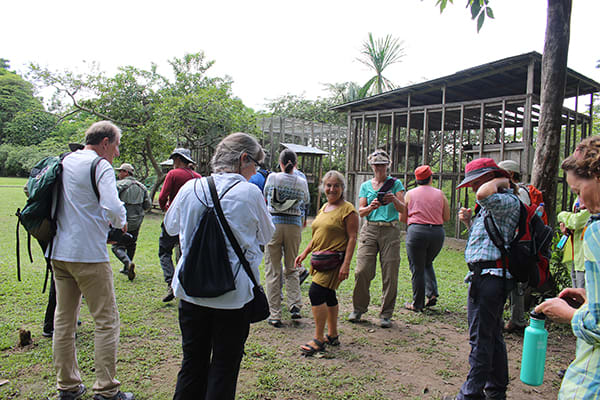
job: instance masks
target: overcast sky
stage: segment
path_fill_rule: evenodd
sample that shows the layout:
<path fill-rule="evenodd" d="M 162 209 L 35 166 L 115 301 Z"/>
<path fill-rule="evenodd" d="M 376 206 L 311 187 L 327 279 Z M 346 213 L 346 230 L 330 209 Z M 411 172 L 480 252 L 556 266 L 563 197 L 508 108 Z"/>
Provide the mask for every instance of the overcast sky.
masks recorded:
<path fill-rule="evenodd" d="M 465 6 L 466 0 L 456 0 L 441 16 L 434 0 L 343 0 L 296 1 L 276 0 L 241 1 L 233 0 L 197 1 L 113 0 L 97 1 L 75 0 L 18 0 L 3 3 L 1 21 L 3 36 L 0 57 L 9 59 L 12 69 L 25 73 L 28 62 L 35 62 L 53 69 L 86 70 L 83 61 L 98 61 L 101 69 L 113 74 L 118 66 L 130 65 L 148 69 L 152 61 L 159 65 L 159 72 L 169 74 L 168 59 L 200 51 L 217 62 L 208 75 L 217 76 L 229 75 L 234 80 L 233 91 L 246 105 L 258 110 L 263 108 L 265 101 L 289 93 L 313 99 L 326 96 L 322 84 L 349 81 L 366 82 L 371 76 L 370 71 L 356 60 L 369 31 L 379 38 L 388 34 L 403 40 L 406 55 L 402 62 L 389 68 L 384 75 L 398 86 L 402 86 L 448 75 L 463 69 L 530 51 L 543 52 L 547 0 L 490 0 L 496 19 L 487 20 L 479 34 Z M 600 10 L 600 0 L 573 0 L 568 66 L 600 83 L 600 70 L 595 68 L 600 57 L 597 20 Z"/>

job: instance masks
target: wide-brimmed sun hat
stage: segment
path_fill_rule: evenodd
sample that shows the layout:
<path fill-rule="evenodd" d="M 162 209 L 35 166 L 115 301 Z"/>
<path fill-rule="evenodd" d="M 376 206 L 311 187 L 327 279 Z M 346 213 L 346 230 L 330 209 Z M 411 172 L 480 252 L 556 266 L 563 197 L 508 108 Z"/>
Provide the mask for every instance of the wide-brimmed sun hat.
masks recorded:
<path fill-rule="evenodd" d="M 489 158 L 479 158 L 468 163 L 465 168 L 465 177 L 461 183 L 457 186 L 457 190 L 463 187 L 469 187 L 473 181 L 489 173 L 493 173 L 500 176 L 509 177 L 509 173 L 505 170 L 500 168 L 493 159 Z"/>
<path fill-rule="evenodd" d="M 191 157 L 191 152 L 189 149 L 183 148 L 175 148 L 169 157 L 171 160 L 175 156 L 177 155 L 181 157 L 188 163 L 195 163 L 193 159 Z"/>
<path fill-rule="evenodd" d="M 116 171 L 120 171 L 122 170 L 127 172 L 131 175 L 134 175 L 134 168 L 131 164 L 127 163 L 123 163 L 120 167 L 115 169 Z"/>
<path fill-rule="evenodd" d="M 427 179 L 432 175 L 432 171 L 429 165 L 422 165 L 418 167 L 414 170 L 416 180 L 422 181 Z"/>

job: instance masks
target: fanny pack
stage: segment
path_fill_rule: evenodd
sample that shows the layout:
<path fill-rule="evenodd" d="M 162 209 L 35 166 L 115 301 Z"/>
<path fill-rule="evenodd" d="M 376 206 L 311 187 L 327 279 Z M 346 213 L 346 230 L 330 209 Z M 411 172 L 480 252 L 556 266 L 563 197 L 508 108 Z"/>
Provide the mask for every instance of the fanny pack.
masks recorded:
<path fill-rule="evenodd" d="M 336 269 L 342 265 L 345 257 L 345 252 L 329 251 L 320 251 L 316 252 L 313 252 L 311 256 L 311 265 L 313 269 L 320 272 L 324 272 Z"/>

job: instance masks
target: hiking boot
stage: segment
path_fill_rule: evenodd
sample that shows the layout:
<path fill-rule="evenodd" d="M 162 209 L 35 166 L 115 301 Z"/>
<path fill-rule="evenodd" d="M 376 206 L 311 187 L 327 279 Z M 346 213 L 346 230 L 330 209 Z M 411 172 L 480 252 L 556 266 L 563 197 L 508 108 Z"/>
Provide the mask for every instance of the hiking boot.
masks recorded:
<path fill-rule="evenodd" d="M 119 271 L 121 274 L 128 275 L 128 269 L 126 267 L 122 267 L 124 268 Z"/>
<path fill-rule="evenodd" d="M 133 281 L 135 277 L 135 265 L 133 262 L 129 264 L 129 266 L 127 274 L 129 281 Z"/>
<path fill-rule="evenodd" d="M 300 313 L 300 309 L 296 306 L 295 305 L 290 309 L 291 319 L 301 319 L 302 317 Z"/>
<path fill-rule="evenodd" d="M 53 330 L 48 331 L 44 330 L 42 332 L 42 336 L 48 338 L 52 338 L 53 336 Z"/>
<path fill-rule="evenodd" d="M 363 313 L 357 311 L 353 311 L 348 317 L 347 320 L 350 322 L 359 322 Z"/>
<path fill-rule="evenodd" d="M 173 300 L 175 296 L 174 295 L 172 287 L 169 286 L 168 290 L 165 296 L 163 297 L 162 301 L 165 302 L 169 302 Z"/>
<path fill-rule="evenodd" d="M 85 393 L 87 389 L 86 388 L 83 384 L 79 384 L 79 385 L 77 389 L 72 391 L 62 390 L 58 390 L 58 399 L 61 400 L 76 400 L 81 398 Z"/>
<path fill-rule="evenodd" d="M 135 398 L 133 394 L 129 392 L 123 392 L 119 391 L 115 396 L 111 397 L 106 397 L 98 394 L 94 395 L 93 400 L 134 400 Z"/>
<path fill-rule="evenodd" d="M 390 318 L 381 318 L 380 320 L 380 324 L 381 328 L 391 328 L 392 325 L 391 320 Z"/>
<path fill-rule="evenodd" d="M 303 282 L 308 278 L 309 274 L 308 270 L 306 268 L 302 267 L 302 269 L 299 274 L 299 283 L 301 286 Z"/>
<path fill-rule="evenodd" d="M 269 319 L 268 322 L 268 324 L 276 328 L 280 328 L 282 325 L 282 324 L 281 320 L 275 319 Z"/>

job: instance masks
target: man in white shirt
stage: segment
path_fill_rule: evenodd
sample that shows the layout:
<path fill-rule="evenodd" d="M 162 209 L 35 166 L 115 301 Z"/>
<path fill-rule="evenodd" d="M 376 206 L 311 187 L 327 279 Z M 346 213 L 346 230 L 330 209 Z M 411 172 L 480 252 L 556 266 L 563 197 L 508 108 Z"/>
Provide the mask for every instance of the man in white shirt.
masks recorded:
<path fill-rule="evenodd" d="M 119 155 L 121 130 L 111 122 L 103 121 L 93 124 L 86 132 L 84 149 L 70 154 L 63 161 L 62 185 L 57 195 L 56 211 L 57 229 L 52 246 L 48 251 L 52 261 L 57 297 L 53 342 L 53 354 L 57 377 L 58 399 L 80 399 L 86 391 L 82 381 L 76 359 L 75 332 L 81 301 L 83 294 L 95 324 L 95 364 L 96 380 L 93 386 L 95 400 L 132 400 L 134 395 L 119 391 L 120 383 L 115 377 L 120 325 L 113 284 L 113 279 L 106 242 L 110 224 L 127 232 L 126 210 L 117 193 L 115 177 L 111 164 L 114 158 Z M 103 157 L 93 170 L 92 163 L 98 157 Z M 92 181 L 96 183 L 97 189 L 95 193 Z"/>

